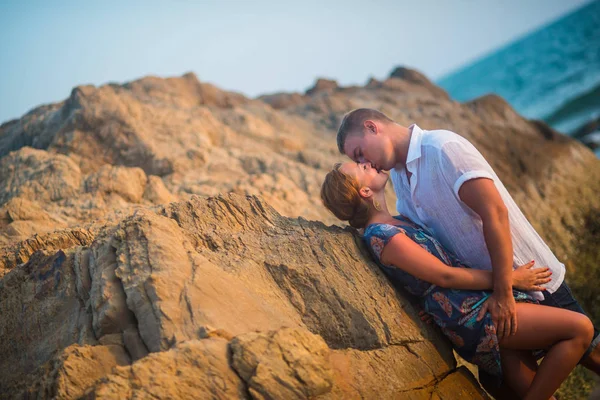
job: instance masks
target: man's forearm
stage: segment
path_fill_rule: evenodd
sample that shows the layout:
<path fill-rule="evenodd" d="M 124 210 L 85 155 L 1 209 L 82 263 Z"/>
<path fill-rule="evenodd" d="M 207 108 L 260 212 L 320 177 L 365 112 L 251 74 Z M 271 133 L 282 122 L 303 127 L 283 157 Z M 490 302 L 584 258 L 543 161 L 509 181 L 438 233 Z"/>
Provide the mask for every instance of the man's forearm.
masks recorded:
<path fill-rule="evenodd" d="M 494 292 L 501 294 L 508 294 L 512 292 L 513 253 L 512 242 L 509 225 L 508 215 L 506 210 L 496 210 L 482 217 L 484 238 L 490 255 L 492 265 L 493 287 Z"/>

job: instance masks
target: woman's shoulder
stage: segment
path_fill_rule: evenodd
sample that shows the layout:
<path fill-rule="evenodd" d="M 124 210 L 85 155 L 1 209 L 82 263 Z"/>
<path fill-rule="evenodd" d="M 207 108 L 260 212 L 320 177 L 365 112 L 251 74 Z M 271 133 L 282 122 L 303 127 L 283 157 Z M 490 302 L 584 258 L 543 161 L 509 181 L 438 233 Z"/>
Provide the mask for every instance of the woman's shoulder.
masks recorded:
<path fill-rule="evenodd" d="M 374 223 L 367 226 L 363 234 L 363 239 L 367 245 L 378 259 L 380 259 L 383 249 L 394 236 L 398 234 L 407 234 L 403 226 L 395 225 L 387 223 Z"/>
<path fill-rule="evenodd" d="M 368 225 L 364 230 L 363 236 L 371 236 L 377 234 L 393 234 L 401 232 L 405 232 L 405 228 L 412 226 L 414 223 L 402 215 L 398 215 L 393 218 L 398 221 L 396 224 L 386 223 L 373 223 Z"/>
<path fill-rule="evenodd" d="M 402 226 L 395 225 L 387 223 L 374 223 L 367 226 L 364 230 L 363 237 L 379 236 L 386 235 L 393 235 L 400 232 L 403 232 L 404 230 Z"/>

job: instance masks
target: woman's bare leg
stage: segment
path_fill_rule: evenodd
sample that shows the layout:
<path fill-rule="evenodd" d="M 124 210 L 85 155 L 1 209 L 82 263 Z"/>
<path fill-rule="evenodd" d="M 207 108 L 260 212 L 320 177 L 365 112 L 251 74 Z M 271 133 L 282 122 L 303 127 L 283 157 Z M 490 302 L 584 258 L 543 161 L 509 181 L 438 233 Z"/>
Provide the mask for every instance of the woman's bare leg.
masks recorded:
<path fill-rule="evenodd" d="M 501 350 L 501 359 L 503 376 L 507 383 L 516 393 L 520 398 L 524 397 L 529 389 L 537 371 L 538 366 L 532 356 L 531 351 L 527 350 L 518 350 L 503 348 Z"/>
<path fill-rule="evenodd" d="M 510 350 L 505 348 L 501 350 L 501 357 L 503 369 L 503 375 L 508 385 L 515 392 L 511 400 L 524 397 L 529 389 L 537 371 L 538 365 L 536 360 L 531 351 L 527 350 Z M 553 395 L 550 400 L 557 400 Z"/>
<path fill-rule="evenodd" d="M 553 307 L 524 303 L 517 303 L 516 307 L 518 322 L 517 334 L 500 339 L 501 348 L 509 350 L 529 350 L 551 347 L 538 369 L 523 399 L 549 399 L 577 364 L 579 360 L 589 345 L 593 335 L 593 327 L 590 321 L 585 315 L 571 311 Z"/>

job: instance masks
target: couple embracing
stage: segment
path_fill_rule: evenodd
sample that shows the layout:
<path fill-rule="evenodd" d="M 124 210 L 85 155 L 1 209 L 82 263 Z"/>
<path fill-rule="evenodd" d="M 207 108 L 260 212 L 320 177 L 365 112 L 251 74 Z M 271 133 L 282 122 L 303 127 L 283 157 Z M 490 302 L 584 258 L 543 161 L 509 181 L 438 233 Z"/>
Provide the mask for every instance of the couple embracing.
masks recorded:
<path fill-rule="evenodd" d="M 363 231 L 363 239 L 380 267 L 389 278 L 419 298 L 425 314 L 439 326 L 461 356 L 479 367 L 480 382 L 495 396 L 529 399 L 549 399 L 579 362 L 600 376 L 600 336 L 564 282 L 565 268 L 529 223 L 486 160 L 466 139 L 448 130 L 423 130 L 414 124 L 409 127 L 401 126 L 376 109 L 356 109 L 343 118 L 337 136 L 338 149 L 354 161 L 336 165 L 326 176 L 321 192 L 324 205 L 340 219 Z M 391 178 L 397 198 L 396 207 L 398 215 L 392 216 L 388 211 L 383 189 Z"/>

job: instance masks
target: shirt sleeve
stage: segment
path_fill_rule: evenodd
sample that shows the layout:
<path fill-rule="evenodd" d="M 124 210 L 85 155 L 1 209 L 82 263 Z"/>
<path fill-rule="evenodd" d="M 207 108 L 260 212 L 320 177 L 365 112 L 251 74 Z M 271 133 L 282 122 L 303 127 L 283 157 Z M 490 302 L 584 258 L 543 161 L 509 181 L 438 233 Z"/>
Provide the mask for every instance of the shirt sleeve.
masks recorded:
<path fill-rule="evenodd" d="M 388 243 L 395 235 L 400 233 L 405 234 L 404 230 L 401 228 L 396 226 L 385 224 L 380 224 L 368 232 L 370 233 L 363 238 L 378 262 L 381 262 L 381 257 L 383 250 Z"/>
<path fill-rule="evenodd" d="M 464 183 L 470 180 L 480 178 L 486 178 L 495 181 L 495 175 L 491 167 L 478 150 L 469 142 L 463 138 L 444 143 L 439 151 L 439 165 L 443 176 L 452 189 L 456 197 L 459 198 L 459 190 Z"/>

